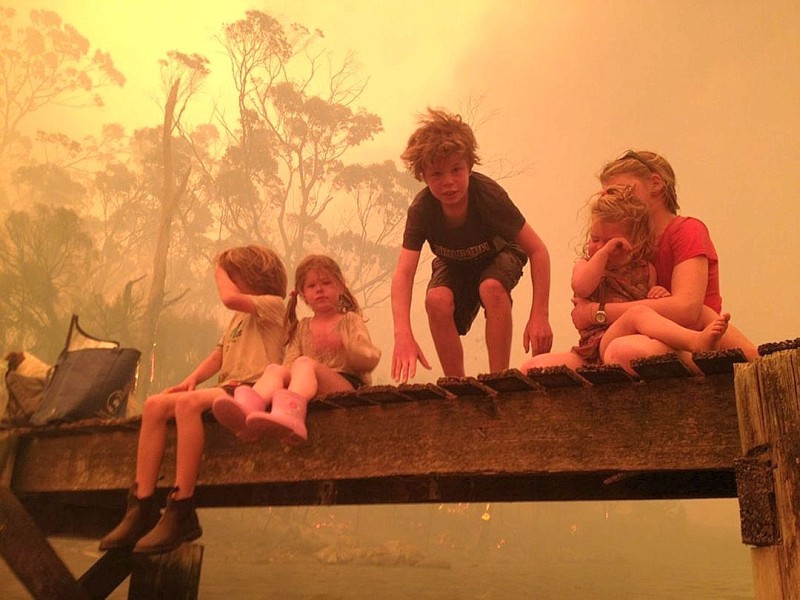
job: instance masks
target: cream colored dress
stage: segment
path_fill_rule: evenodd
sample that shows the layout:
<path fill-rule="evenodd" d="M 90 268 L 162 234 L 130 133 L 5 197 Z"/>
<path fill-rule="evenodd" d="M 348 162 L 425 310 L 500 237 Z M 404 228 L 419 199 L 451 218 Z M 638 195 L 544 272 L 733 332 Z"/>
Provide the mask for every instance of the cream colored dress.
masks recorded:
<path fill-rule="evenodd" d="M 372 342 L 363 319 L 356 313 L 351 311 L 344 314 L 342 318 L 337 325 L 337 329 L 341 336 L 343 344 L 336 352 L 317 352 L 312 344 L 310 325 L 310 317 L 303 318 L 298 323 L 297 329 L 293 338 L 289 343 L 284 360 L 284 365 L 289 366 L 300 356 L 306 356 L 337 371 L 354 375 L 358 377 L 364 385 L 371 385 L 371 373 L 377 365 L 381 356 L 381 351 Z"/>

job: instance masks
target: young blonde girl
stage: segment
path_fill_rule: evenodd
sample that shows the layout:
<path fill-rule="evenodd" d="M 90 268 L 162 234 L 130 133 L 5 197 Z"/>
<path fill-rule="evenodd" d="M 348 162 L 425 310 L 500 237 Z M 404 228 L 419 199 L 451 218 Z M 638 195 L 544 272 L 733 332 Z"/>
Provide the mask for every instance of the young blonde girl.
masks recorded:
<path fill-rule="evenodd" d="M 564 364 L 572 368 L 604 362 L 606 348 L 611 341 L 619 336 L 639 334 L 658 340 L 675 349 L 689 351 L 713 350 L 728 327 L 729 314 L 719 315 L 706 306 L 704 312 L 705 327 L 700 331 L 685 328 L 662 316 L 647 306 L 633 306 L 613 324 L 606 323 L 605 304 L 666 297 L 671 294 L 663 287 L 656 285 L 655 266 L 647 259 L 653 255 L 654 239 L 647 205 L 635 196 L 631 186 L 609 186 L 590 200 L 588 230 L 581 257 L 575 264 L 572 277 L 572 286 L 575 297 L 597 303 L 592 324 L 579 329 L 580 337 L 579 344 L 568 353 L 553 353 L 534 357 L 523 364 L 523 369 Z M 629 364 L 622 366 L 630 370 Z"/>
<path fill-rule="evenodd" d="M 707 325 L 710 313 L 702 307 L 710 307 L 714 313 L 722 313 L 722 300 L 719 278 L 719 260 L 708 230 L 703 222 L 695 218 L 678 215 L 679 209 L 675 172 L 665 157 L 658 153 L 646 150 L 629 150 L 604 166 L 599 176 L 602 186 L 622 185 L 631 186 L 635 195 L 646 203 L 656 243 L 656 249 L 653 257 L 658 283 L 671 293 L 666 297 L 614 303 L 607 307 L 607 323 L 614 323 L 635 306 L 646 306 L 683 326 L 697 330 Z M 604 357 L 607 362 L 628 365 L 635 359 L 662 354 L 675 349 L 658 339 L 639 334 L 617 335 L 607 348 Z M 718 343 L 721 349 L 740 348 L 749 361 L 758 357 L 757 348 L 745 335 L 731 324 Z M 575 297 L 572 319 L 578 330 L 594 323 L 599 303 Z"/>
<path fill-rule="evenodd" d="M 197 539 L 202 533 L 195 510 L 194 495 L 204 444 L 203 413 L 210 409 L 215 398 L 245 382 L 252 383 L 260 376 L 266 364 L 282 360 L 284 349 L 283 319 L 287 280 L 285 268 L 277 254 L 262 246 L 250 245 L 225 250 L 216 259 L 215 279 L 221 301 L 232 313 L 229 323 L 217 346 L 183 381 L 147 398 L 144 407 L 138 444 L 135 481 L 129 491 L 127 510 L 120 524 L 101 540 L 100 550 L 134 547 L 134 552 L 157 553 L 169 551 L 184 542 Z M 176 420 L 177 439 L 175 484 L 170 494 L 163 516 L 154 493 L 167 440 L 168 420 Z M 215 386 L 204 388 L 196 387 L 216 373 L 218 378 Z"/>
<path fill-rule="evenodd" d="M 356 299 L 347 287 L 340 266 L 328 256 L 310 255 L 303 259 L 296 269 L 295 283 L 286 312 L 288 344 L 283 364 L 270 364 L 254 385 L 237 387 L 232 397 L 221 397 L 214 402 L 213 411 L 218 421 L 240 437 L 255 439 L 265 435 L 279 438 L 290 444 L 300 443 L 308 439 L 305 422 L 307 402 L 317 395 L 348 391 L 371 383 L 371 372 L 378 364 L 382 352 L 371 342 Z M 314 314 L 298 321 L 296 311 L 298 297 L 302 298 Z"/>

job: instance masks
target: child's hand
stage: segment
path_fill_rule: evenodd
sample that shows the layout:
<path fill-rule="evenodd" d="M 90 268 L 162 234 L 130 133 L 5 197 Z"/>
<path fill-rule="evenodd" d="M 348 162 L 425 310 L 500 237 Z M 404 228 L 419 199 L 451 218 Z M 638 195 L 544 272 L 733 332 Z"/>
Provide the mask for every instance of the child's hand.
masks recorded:
<path fill-rule="evenodd" d="M 188 376 L 185 380 L 178 384 L 169 387 L 163 390 L 163 393 L 172 393 L 190 391 L 194 390 L 196 388 L 197 382 L 194 378 Z"/>
<path fill-rule="evenodd" d="M 429 370 L 431 369 L 430 365 L 418 344 L 412 337 L 396 337 L 395 342 L 392 361 L 392 378 L 397 382 L 404 383 L 415 376 L 416 372 L 417 360 L 424 367 Z"/>
<path fill-rule="evenodd" d="M 605 252 L 609 258 L 613 258 L 620 259 L 628 255 L 632 252 L 632 246 L 628 239 L 621 237 L 613 237 L 599 250 Z"/>
<path fill-rule="evenodd" d="M 655 299 L 667 297 L 671 296 L 671 293 L 665 288 L 657 285 L 650 288 L 647 294 L 647 299 Z"/>

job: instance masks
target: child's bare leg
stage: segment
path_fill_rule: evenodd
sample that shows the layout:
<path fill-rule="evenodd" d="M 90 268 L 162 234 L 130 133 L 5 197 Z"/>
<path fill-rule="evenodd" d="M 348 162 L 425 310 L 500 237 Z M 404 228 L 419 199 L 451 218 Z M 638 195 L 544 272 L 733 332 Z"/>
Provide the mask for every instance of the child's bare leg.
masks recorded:
<path fill-rule="evenodd" d="M 306 356 L 299 356 L 293 363 L 291 367 L 291 377 L 288 389 L 305 399 L 309 400 L 316 395 L 318 388 L 318 384 L 316 372 L 317 362 Z"/>
<path fill-rule="evenodd" d="M 158 394 L 148 397 L 145 402 L 143 412 L 137 450 L 136 475 L 137 490 L 136 495 L 140 498 L 147 498 L 154 493 L 166 444 L 168 420 L 175 415 L 175 403 L 182 393 L 170 393 L 168 394 Z"/>
<path fill-rule="evenodd" d="M 175 411 L 177 430 L 176 469 L 175 486 L 180 490 L 173 496 L 177 500 L 193 496 L 199 472 L 205 439 L 202 413 L 211 408 L 214 400 L 224 391 L 220 388 L 206 388 L 193 390 L 182 395 L 176 404 Z"/>
<path fill-rule="evenodd" d="M 660 341 L 673 349 L 694 352 L 713 350 L 719 346 L 720 339 L 727 328 L 730 314 L 719 315 L 704 328 L 700 331 L 685 328 L 645 306 L 634 306 L 629 309 L 609 327 L 601 342 L 601 356 L 613 339 L 622 336 L 640 334 Z"/>
<path fill-rule="evenodd" d="M 276 390 L 274 394 L 271 413 L 257 412 L 249 414 L 246 421 L 248 434 L 256 439 L 263 436 L 277 437 L 292 445 L 303 442 L 307 439 L 307 429 L 305 424 L 307 404 L 319 392 L 326 393 L 353 389 L 349 382 L 335 371 L 306 356 L 300 356 L 292 363 L 290 380 L 287 390 Z"/>
<path fill-rule="evenodd" d="M 738 348 L 742 350 L 748 361 L 752 361 L 759 357 L 757 347 L 737 328 L 733 325 L 729 323 L 727 329 L 723 334 L 719 342 L 719 349 L 733 349 Z M 701 316 L 701 323 L 704 327 L 716 320 L 720 316 L 712 309 L 708 307 L 704 307 Z"/>
<path fill-rule="evenodd" d="M 730 324 L 720 340 L 719 349 L 733 349 L 738 348 L 742 350 L 747 360 L 752 361 L 759 358 L 758 349 L 739 329 Z"/>
<path fill-rule="evenodd" d="M 486 318 L 485 335 L 489 361 L 490 372 L 499 372 L 509 368 L 512 334 L 512 321 L 511 300 L 507 291 L 500 281 L 488 277 L 480 283 L 479 294 L 485 310 Z"/>
<path fill-rule="evenodd" d="M 465 376 L 464 367 L 463 349 L 454 319 L 455 304 L 452 290 L 442 286 L 432 288 L 428 290 L 425 303 L 431 332 L 435 347 L 445 376 L 460 377 Z"/>
<path fill-rule="evenodd" d="M 543 367 L 565 366 L 573 370 L 585 366 L 583 359 L 573 352 L 561 352 L 559 353 L 548 353 L 540 354 L 529 358 L 520 366 L 523 373 L 532 368 Z"/>
<path fill-rule="evenodd" d="M 254 391 L 269 403 L 275 390 L 286 388 L 289 384 L 290 378 L 290 372 L 288 368 L 278 364 L 269 364 L 266 368 L 259 380 L 254 383 L 252 387 Z"/>
<path fill-rule="evenodd" d="M 601 356 L 605 364 L 618 364 L 631 375 L 638 376 L 631 366 L 631 362 L 636 359 L 660 355 L 673 350 L 664 343 L 644 335 L 631 335 L 619 336 L 604 344 L 611 329 L 610 327 L 601 340 Z"/>
<path fill-rule="evenodd" d="M 351 391 L 354 389 L 352 384 L 337 371 L 320 363 L 316 362 L 315 367 L 316 378 L 318 384 L 317 395 L 321 395 L 339 392 Z"/>

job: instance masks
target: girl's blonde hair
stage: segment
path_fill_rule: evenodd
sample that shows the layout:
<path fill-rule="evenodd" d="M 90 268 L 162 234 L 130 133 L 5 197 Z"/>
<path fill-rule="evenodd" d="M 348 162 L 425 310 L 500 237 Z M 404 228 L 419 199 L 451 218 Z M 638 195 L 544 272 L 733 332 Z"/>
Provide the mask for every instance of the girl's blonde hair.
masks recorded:
<path fill-rule="evenodd" d="M 594 195 L 588 203 L 589 217 L 585 239 L 582 249 L 582 256 L 588 259 L 589 230 L 592 223 L 601 222 L 618 225 L 623 228 L 632 247 L 632 260 L 651 260 L 654 252 L 655 244 L 650 221 L 650 215 L 646 203 L 635 196 L 631 186 L 623 186 L 613 185 Z"/>
<path fill-rule="evenodd" d="M 236 247 L 225 250 L 216 257 L 215 262 L 230 275 L 238 275 L 256 294 L 275 295 L 285 299 L 288 279 L 284 265 L 276 253 L 262 245 L 251 244 L 246 246 Z"/>
<path fill-rule="evenodd" d="M 439 161 L 453 155 L 465 158 L 470 169 L 480 162 L 477 152 L 477 144 L 475 136 L 470 126 L 462 120 L 460 115 L 448 113 L 447 111 L 428 108 L 427 115 L 420 115 L 419 121 L 420 125 L 409 138 L 406 148 L 401 157 L 409 171 L 414 175 L 417 180 L 422 181 L 425 169 Z"/>
<path fill-rule="evenodd" d="M 339 307 L 342 313 L 352 312 L 362 315 L 358 302 L 346 284 L 340 267 L 333 259 L 324 255 L 307 255 L 298 265 L 295 272 L 295 286 L 288 303 L 285 318 L 285 326 L 287 333 L 287 340 L 291 341 L 296 331 L 298 322 L 296 313 L 297 299 L 304 285 L 306 278 L 311 271 L 326 271 L 338 282 L 342 290 L 339 300 Z"/>
<path fill-rule="evenodd" d="M 676 177 L 674 171 L 668 161 L 662 156 L 654 152 L 643 150 L 639 151 L 629 150 L 618 158 L 606 164 L 601 171 L 599 178 L 601 182 L 605 182 L 609 177 L 620 174 L 629 174 L 641 179 L 645 179 L 654 173 L 660 176 L 664 184 L 664 196 L 666 203 L 666 208 L 673 214 L 677 214 L 679 208 L 676 189 Z"/>

